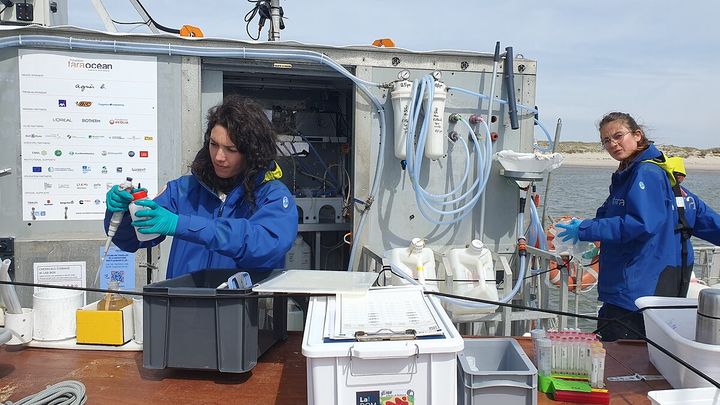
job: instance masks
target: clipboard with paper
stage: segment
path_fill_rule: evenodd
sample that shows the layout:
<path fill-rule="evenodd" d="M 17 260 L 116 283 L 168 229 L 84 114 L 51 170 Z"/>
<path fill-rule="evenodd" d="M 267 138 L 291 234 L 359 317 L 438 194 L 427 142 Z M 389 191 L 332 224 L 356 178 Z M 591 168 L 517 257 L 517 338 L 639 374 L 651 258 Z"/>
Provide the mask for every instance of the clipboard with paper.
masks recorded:
<path fill-rule="evenodd" d="M 439 336 L 443 334 L 442 330 L 429 307 L 428 301 L 424 295 L 422 289 L 413 287 L 384 287 L 386 288 L 371 289 L 365 295 L 337 295 L 334 301 L 334 319 L 328 319 L 326 333 L 326 337 L 333 340 L 354 339 L 358 333 L 365 335 L 406 335 L 410 334 L 414 337 Z"/>

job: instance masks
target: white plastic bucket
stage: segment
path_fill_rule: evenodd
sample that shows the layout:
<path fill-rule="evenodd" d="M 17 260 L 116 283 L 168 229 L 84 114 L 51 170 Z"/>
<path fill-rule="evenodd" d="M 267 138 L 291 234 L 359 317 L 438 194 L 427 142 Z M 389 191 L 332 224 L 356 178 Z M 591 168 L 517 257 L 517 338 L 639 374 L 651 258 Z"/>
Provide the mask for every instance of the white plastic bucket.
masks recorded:
<path fill-rule="evenodd" d="M 78 291 L 66 290 L 51 288 L 43 288 L 33 294 L 34 323 L 33 328 L 33 338 L 37 340 L 50 341 L 72 338 L 76 336 L 76 310 L 83 306 L 83 291 Z"/>
<path fill-rule="evenodd" d="M 16 345 L 25 344 L 31 341 L 33 337 L 33 309 L 26 308 L 22 308 L 23 313 L 19 314 L 5 313 L 5 328 L 11 331 L 13 337 L 5 344 L 12 345 Z"/>

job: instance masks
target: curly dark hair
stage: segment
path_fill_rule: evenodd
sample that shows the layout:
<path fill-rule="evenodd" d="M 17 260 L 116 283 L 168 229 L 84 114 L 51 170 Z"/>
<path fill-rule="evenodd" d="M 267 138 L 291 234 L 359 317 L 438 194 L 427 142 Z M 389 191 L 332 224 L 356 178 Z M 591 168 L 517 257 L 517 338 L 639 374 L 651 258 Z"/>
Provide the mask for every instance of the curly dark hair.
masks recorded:
<path fill-rule="evenodd" d="M 226 194 L 241 184 L 245 187 L 245 199 L 254 204 L 254 194 L 258 173 L 268 169 L 270 164 L 276 157 L 276 137 L 271 124 L 262 107 L 254 101 L 237 95 L 231 95 L 224 98 L 223 102 L 209 110 L 207 116 L 207 127 L 205 132 L 203 145 L 191 165 L 192 172 L 209 187 Z M 215 172 L 210 155 L 209 148 L 211 131 L 218 124 L 226 129 L 232 142 L 243 156 L 245 165 L 244 170 L 236 177 L 227 179 L 218 177 Z"/>

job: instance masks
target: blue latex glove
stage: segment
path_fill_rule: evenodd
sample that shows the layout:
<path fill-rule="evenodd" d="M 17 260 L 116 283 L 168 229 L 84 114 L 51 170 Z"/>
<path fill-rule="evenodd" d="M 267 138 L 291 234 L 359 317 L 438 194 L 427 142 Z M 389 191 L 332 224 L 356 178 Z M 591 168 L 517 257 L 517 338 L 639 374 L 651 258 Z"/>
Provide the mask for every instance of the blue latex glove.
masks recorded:
<path fill-rule="evenodd" d="M 566 242 L 572 240 L 572 243 L 577 243 L 579 239 L 579 226 L 582 221 L 574 218 L 567 224 L 556 224 L 555 227 L 566 229 L 558 234 L 557 233 L 557 237 L 560 237 L 562 241 Z"/>
<path fill-rule="evenodd" d="M 174 235 L 175 233 L 178 220 L 178 216 L 151 200 L 147 199 L 134 201 L 136 205 L 150 208 L 148 209 L 142 209 L 135 212 L 136 217 L 143 218 L 132 222 L 132 225 L 138 228 L 138 232 L 145 234 L 151 234 L 155 233 L 163 235 Z"/>
<path fill-rule="evenodd" d="M 111 212 L 121 212 L 128 211 L 128 207 L 130 203 L 133 199 L 131 193 L 126 190 L 122 189 L 117 185 L 114 185 L 106 194 L 106 209 Z"/>

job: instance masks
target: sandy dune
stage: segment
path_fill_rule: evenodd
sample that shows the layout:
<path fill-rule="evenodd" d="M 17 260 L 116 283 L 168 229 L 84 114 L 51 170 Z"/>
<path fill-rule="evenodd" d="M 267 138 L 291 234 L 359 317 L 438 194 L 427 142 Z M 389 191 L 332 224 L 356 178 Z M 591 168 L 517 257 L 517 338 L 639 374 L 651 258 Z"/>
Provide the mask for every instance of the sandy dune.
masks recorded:
<path fill-rule="evenodd" d="M 563 163 L 564 166 L 588 166 L 617 167 L 618 162 L 605 153 L 563 153 L 564 160 Z M 684 158 L 687 171 L 696 170 L 716 170 L 720 171 L 720 157 L 692 157 Z"/>

